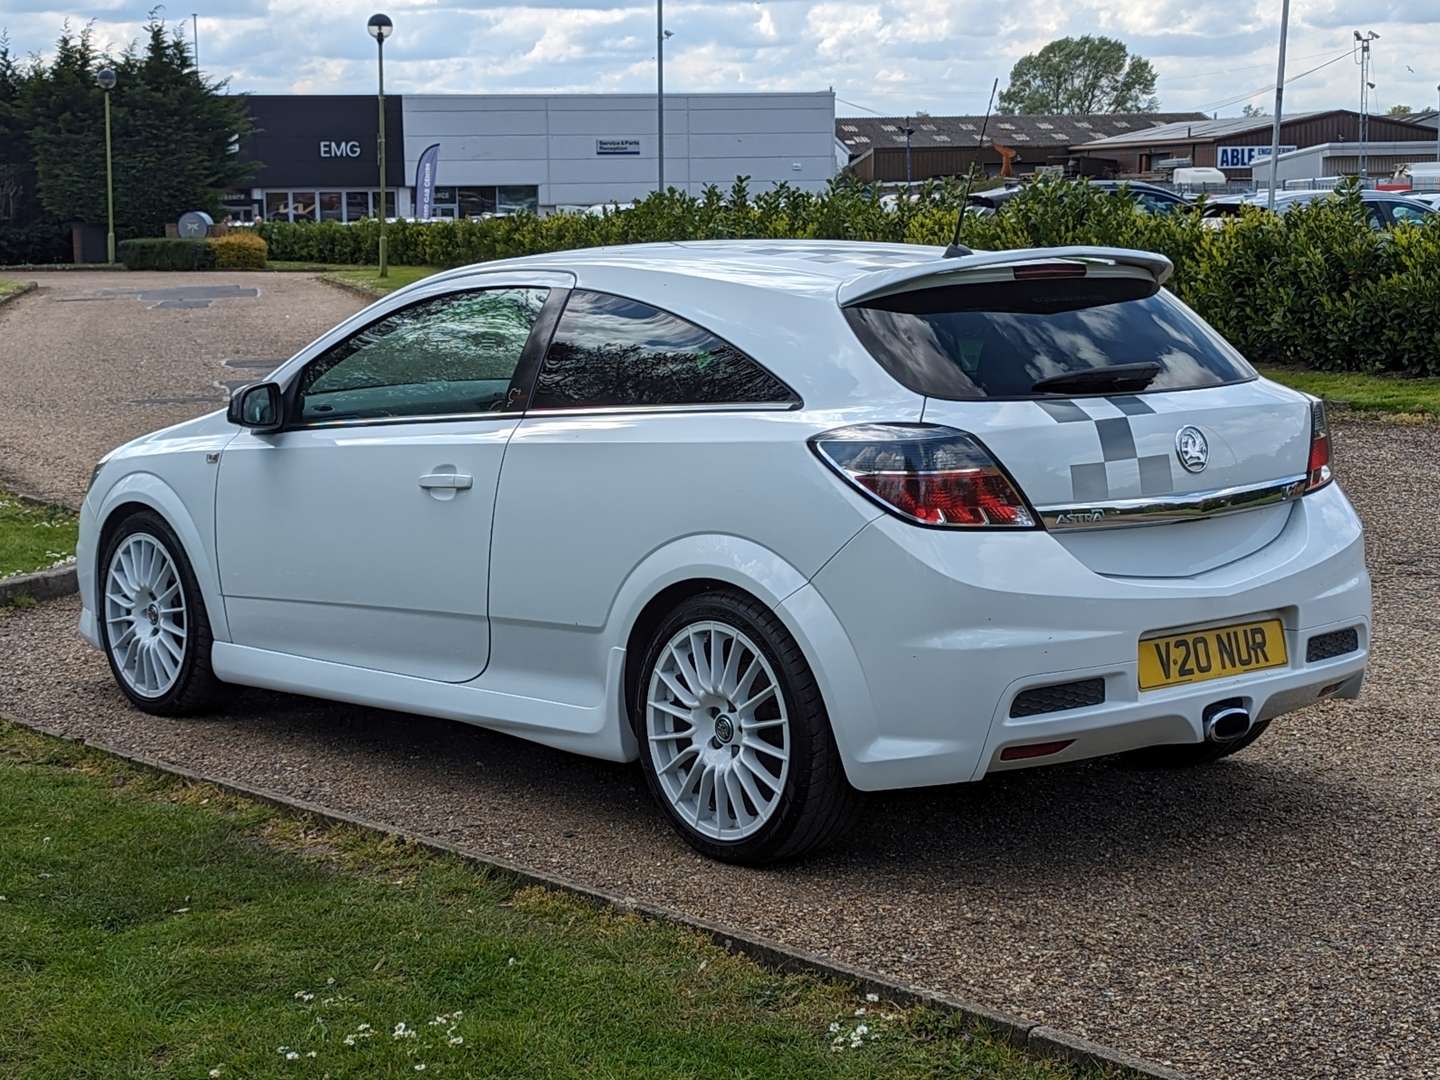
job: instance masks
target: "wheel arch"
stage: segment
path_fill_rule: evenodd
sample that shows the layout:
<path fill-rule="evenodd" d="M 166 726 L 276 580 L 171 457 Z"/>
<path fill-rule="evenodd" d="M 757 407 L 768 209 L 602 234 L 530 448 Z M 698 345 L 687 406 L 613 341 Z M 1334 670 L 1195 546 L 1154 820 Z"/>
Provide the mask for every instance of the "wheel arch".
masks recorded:
<path fill-rule="evenodd" d="M 147 509 L 162 518 L 178 539 L 199 585 L 214 639 L 228 641 L 229 635 L 216 566 L 200 528 L 179 493 L 155 474 L 138 472 L 127 475 L 110 488 L 97 512 L 94 588 L 98 591 L 104 580 L 104 560 L 106 548 L 111 537 L 124 521 L 137 512 Z M 98 596 L 88 598 L 98 612 Z"/>
<path fill-rule="evenodd" d="M 851 776 L 858 731 L 873 732 L 875 719 L 858 661 L 834 614 L 800 571 L 761 544 L 732 536 L 687 537 L 656 551 L 633 571 L 616 602 L 620 638 L 613 643 L 625 650 L 617 701 L 620 732 L 634 758 L 640 753 L 632 705 L 648 640 L 667 613 L 688 597 L 719 589 L 743 594 L 771 609 L 795 641 L 816 678 L 846 774 Z M 857 677 L 864 692 L 855 693 Z M 799 595 L 803 603 L 786 603 Z"/>

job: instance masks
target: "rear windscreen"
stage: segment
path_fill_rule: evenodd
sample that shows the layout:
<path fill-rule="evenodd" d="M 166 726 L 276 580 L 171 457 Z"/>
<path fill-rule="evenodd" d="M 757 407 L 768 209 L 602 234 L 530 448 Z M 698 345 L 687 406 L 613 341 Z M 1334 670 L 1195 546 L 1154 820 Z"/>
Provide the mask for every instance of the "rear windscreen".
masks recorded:
<path fill-rule="evenodd" d="M 1039 380 L 1118 365 L 1159 364 L 1159 370 L 1145 389 L 1157 391 L 1199 388 L 1249 380 L 1256 376 L 1247 363 L 1196 317 L 1149 282 L 1128 278 L 1077 278 L 967 284 L 899 293 L 845 308 L 846 316 L 860 340 L 887 371 L 906 387 L 928 396 L 957 399 L 1075 396 L 1032 389 Z"/>

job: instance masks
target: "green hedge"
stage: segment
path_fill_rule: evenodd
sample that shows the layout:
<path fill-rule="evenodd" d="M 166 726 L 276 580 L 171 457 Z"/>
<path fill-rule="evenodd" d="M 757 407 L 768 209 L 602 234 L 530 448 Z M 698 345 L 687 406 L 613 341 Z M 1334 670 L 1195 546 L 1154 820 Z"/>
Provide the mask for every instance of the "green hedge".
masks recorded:
<path fill-rule="evenodd" d="M 199 270 L 212 269 L 215 264 L 214 254 L 206 240 L 190 240 L 163 238 L 143 238 L 122 241 L 118 246 L 117 257 L 130 270 Z"/>
<path fill-rule="evenodd" d="M 1279 216 L 1254 208 L 1220 229 L 1203 228 L 1198 214 L 1152 215 L 1085 183 L 1044 179 L 988 217 L 966 215 L 961 240 L 975 248 L 993 250 L 1065 244 L 1100 244 L 1158 251 L 1173 259 L 1177 272 L 1169 286 L 1254 361 L 1340 370 L 1440 375 L 1440 225 L 1406 226 L 1387 233 L 1370 229 L 1355 190 Z M 389 257 L 393 263 L 452 266 L 541 252 L 646 241 L 731 238 L 810 238 L 944 244 L 951 238 L 959 199 L 957 184 L 932 184 L 894 211 L 884 210 L 874 189 L 843 181 L 816 195 L 783 187 L 751 197 L 742 178 L 726 193 L 712 187 L 697 198 L 673 190 L 651 196 L 626 212 L 598 217 L 565 214 L 389 225 Z M 267 223 L 257 226 L 274 260 L 371 264 L 378 258 L 378 223 L 368 220 L 357 224 Z"/>

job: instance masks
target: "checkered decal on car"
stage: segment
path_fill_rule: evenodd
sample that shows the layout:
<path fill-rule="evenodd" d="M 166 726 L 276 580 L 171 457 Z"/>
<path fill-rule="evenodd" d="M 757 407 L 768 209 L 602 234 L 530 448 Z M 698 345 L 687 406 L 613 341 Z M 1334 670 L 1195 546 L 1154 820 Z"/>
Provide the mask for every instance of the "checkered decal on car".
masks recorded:
<path fill-rule="evenodd" d="M 1116 396 L 1105 398 L 1086 398 L 1081 401 L 1061 400 L 1040 400 L 1035 403 L 1058 423 L 1083 423 L 1092 425 L 1096 433 L 1096 460 L 1072 463 L 1070 469 L 1074 501 L 1084 503 L 1165 495 L 1174 491 L 1170 454 L 1139 456 L 1129 417 L 1153 414 L 1154 410 L 1141 398 L 1134 396 Z"/>

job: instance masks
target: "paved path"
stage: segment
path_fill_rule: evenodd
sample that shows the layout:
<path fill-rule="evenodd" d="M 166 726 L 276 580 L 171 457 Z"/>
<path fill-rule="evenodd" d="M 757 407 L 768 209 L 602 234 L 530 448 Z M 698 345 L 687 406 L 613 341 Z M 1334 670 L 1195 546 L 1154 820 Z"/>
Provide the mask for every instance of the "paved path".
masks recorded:
<path fill-rule="evenodd" d="M 722 866 L 694 855 L 672 836 L 646 795 L 638 770 L 581 759 L 461 725 L 254 691 L 239 691 L 224 715 L 189 722 L 152 719 L 126 707 L 101 658 L 74 638 L 74 600 L 0 616 L 0 714 L 399 825 L 633 897 L 671 907 L 1054 1025 L 1209 1078 L 1436 1078 L 1440 1053 L 1440 747 L 1433 714 L 1440 694 L 1440 491 L 1435 482 L 1437 428 L 1342 424 L 1337 431 L 1339 471 L 1367 522 L 1378 618 L 1372 679 L 1361 702 L 1324 704 L 1283 719 L 1254 747 L 1227 763 L 1195 772 L 1134 772 L 1110 761 L 1008 774 L 977 784 L 875 797 L 845 848 L 796 866 L 761 872 Z"/>
<path fill-rule="evenodd" d="M 113 447 L 139 435 L 214 410 L 227 400 L 225 384 L 257 380 L 308 342 L 363 305 L 361 299 L 300 273 L 55 271 L 19 274 L 19 280 L 37 280 L 40 289 L 0 307 L 0 487 L 78 505 L 96 460 Z"/>

